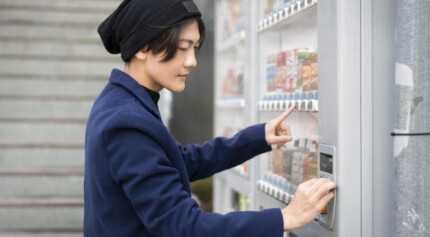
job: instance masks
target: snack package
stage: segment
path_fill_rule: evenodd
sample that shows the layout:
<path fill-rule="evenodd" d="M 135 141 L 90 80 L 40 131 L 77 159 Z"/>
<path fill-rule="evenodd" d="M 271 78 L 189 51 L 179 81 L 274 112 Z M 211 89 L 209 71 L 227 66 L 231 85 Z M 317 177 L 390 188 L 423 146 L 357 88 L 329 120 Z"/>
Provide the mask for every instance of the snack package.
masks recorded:
<path fill-rule="evenodd" d="M 270 157 L 269 162 L 272 163 L 268 166 L 271 168 L 272 173 L 279 175 L 282 175 L 283 171 L 283 166 L 282 161 L 283 157 L 282 150 L 278 149 L 274 150 L 272 150 L 269 155 Z"/>
<path fill-rule="evenodd" d="M 274 92 L 276 89 L 276 84 L 275 84 L 277 68 L 276 65 L 276 61 L 277 57 L 274 55 L 272 55 L 267 58 L 267 67 L 266 71 L 267 83 L 267 91 L 270 92 Z"/>
<path fill-rule="evenodd" d="M 303 160 L 303 181 L 306 181 L 315 178 L 317 178 L 317 171 L 318 173 L 317 166 L 317 159 L 314 154 L 311 153 L 310 155 Z"/>
<path fill-rule="evenodd" d="M 301 91 L 308 90 L 308 88 L 304 89 L 303 86 L 306 81 L 310 79 L 311 73 L 310 54 L 307 50 L 300 50 L 298 53 L 298 68 L 297 66 L 298 72 L 298 78 L 296 84 L 296 91 Z"/>
<path fill-rule="evenodd" d="M 277 56 L 277 69 L 275 83 L 276 89 L 274 89 L 278 92 L 282 92 L 286 86 L 287 78 L 287 71 L 286 60 L 287 52 L 280 52 Z"/>
<path fill-rule="evenodd" d="M 296 90 L 297 76 L 298 51 L 297 49 L 293 49 L 293 50 L 286 51 L 286 83 L 284 89 L 284 91 L 290 93 L 290 92 L 294 92 Z"/>
<path fill-rule="evenodd" d="M 303 78 L 303 91 L 314 91 L 318 89 L 318 70 L 317 53 L 309 53 L 309 57 L 308 62 L 309 66 L 306 68 L 310 68 L 310 72 L 308 76 Z"/>
<path fill-rule="evenodd" d="M 283 172 L 282 176 L 289 182 L 291 183 L 292 181 L 292 162 L 294 150 L 285 150 L 283 151 L 283 155 L 282 166 Z"/>
<path fill-rule="evenodd" d="M 228 97 L 241 96 L 243 93 L 243 67 L 236 67 L 234 68 L 230 68 L 227 73 L 224 77 L 222 81 L 222 96 L 224 97 Z"/>
<path fill-rule="evenodd" d="M 305 153 L 303 153 L 301 152 L 297 151 L 293 153 L 292 168 L 292 182 L 294 185 L 298 185 L 303 182 L 303 178 L 304 178 L 303 174 L 304 168 L 303 166 L 305 158 L 309 156 Z"/>

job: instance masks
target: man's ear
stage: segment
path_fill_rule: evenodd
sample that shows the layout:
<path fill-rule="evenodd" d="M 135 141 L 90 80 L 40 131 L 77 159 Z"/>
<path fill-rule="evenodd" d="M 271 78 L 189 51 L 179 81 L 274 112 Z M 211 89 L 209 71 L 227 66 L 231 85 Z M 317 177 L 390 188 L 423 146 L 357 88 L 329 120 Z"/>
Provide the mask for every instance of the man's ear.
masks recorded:
<path fill-rule="evenodd" d="M 142 49 L 138 51 L 135 55 L 135 57 L 139 60 L 143 61 L 146 60 L 147 56 L 148 58 L 148 52 L 144 49 Z"/>

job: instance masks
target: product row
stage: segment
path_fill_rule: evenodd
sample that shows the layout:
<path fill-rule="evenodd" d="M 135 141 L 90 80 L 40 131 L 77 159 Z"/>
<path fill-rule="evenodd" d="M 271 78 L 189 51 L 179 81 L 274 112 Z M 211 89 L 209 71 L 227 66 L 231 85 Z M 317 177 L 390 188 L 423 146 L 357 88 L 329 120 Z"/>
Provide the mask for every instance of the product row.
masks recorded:
<path fill-rule="evenodd" d="M 297 185 L 307 180 L 317 177 L 317 158 L 316 153 L 312 147 L 312 151 L 306 150 L 302 147 L 295 149 L 277 149 L 270 152 L 268 164 L 268 172 L 278 175 L 285 178 L 288 182 L 294 185 Z M 306 144 L 306 146 L 315 147 L 317 142 L 313 141 L 306 140 L 306 142 L 312 144 Z M 293 142 L 296 143 L 296 140 Z"/>
<path fill-rule="evenodd" d="M 314 148 L 305 151 L 303 147 L 298 149 L 294 150 L 287 149 L 285 150 L 280 149 L 270 152 L 267 173 L 259 180 L 257 185 L 258 189 L 285 203 L 289 203 L 295 192 L 298 185 L 306 181 L 317 177 L 318 173 L 317 168 L 317 157 Z M 312 147 L 316 147 L 316 141 L 312 141 L 310 145 Z"/>
<path fill-rule="evenodd" d="M 282 51 L 275 55 L 271 55 L 267 57 L 266 71 L 267 85 L 267 91 L 269 92 L 286 93 L 308 91 L 314 91 L 318 89 L 318 68 L 317 53 L 312 50 L 306 49 L 298 50 L 300 49 L 291 49 L 293 50 Z"/>

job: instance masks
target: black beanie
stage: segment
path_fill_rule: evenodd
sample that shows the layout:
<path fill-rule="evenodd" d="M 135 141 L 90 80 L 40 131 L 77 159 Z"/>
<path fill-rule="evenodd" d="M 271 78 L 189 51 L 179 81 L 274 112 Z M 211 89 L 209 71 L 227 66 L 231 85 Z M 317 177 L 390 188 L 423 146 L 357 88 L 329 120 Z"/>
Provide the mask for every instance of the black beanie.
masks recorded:
<path fill-rule="evenodd" d="M 192 0 L 124 0 L 112 14 L 107 19 L 102 22 L 98 28 L 98 32 L 105 47 L 108 52 L 114 54 L 120 53 L 124 63 L 129 60 L 141 49 L 148 43 L 158 37 L 167 29 L 183 19 L 196 16 L 201 17 L 200 11 Z"/>

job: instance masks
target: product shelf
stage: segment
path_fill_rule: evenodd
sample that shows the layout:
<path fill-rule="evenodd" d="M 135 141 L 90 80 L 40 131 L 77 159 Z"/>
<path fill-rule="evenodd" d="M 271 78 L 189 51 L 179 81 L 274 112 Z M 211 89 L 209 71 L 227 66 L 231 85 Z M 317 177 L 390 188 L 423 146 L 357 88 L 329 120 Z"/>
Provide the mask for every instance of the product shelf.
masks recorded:
<path fill-rule="evenodd" d="M 317 10 L 316 6 L 317 4 L 317 0 L 301 0 L 287 6 L 277 11 L 274 11 L 273 13 L 259 21 L 258 27 L 258 31 L 261 32 L 277 30 L 284 28 L 289 24 L 293 22 L 300 21 L 304 18 L 309 14 L 314 14 Z"/>
<path fill-rule="evenodd" d="M 219 109 L 241 109 L 245 108 L 246 103 L 244 98 L 224 98 L 216 101 L 216 108 Z"/>
<path fill-rule="evenodd" d="M 217 53 L 220 54 L 228 51 L 238 45 L 242 44 L 244 41 L 246 37 L 246 34 L 244 30 L 237 32 L 231 36 L 227 39 L 221 42 L 220 43 L 219 47 L 217 49 Z"/>

